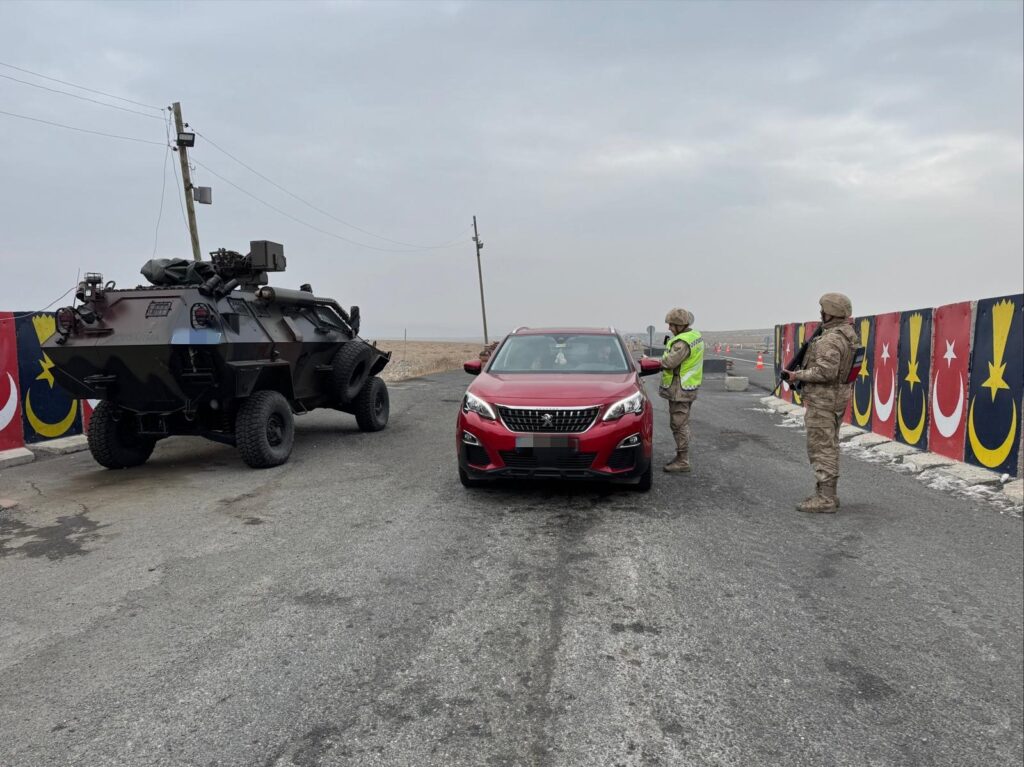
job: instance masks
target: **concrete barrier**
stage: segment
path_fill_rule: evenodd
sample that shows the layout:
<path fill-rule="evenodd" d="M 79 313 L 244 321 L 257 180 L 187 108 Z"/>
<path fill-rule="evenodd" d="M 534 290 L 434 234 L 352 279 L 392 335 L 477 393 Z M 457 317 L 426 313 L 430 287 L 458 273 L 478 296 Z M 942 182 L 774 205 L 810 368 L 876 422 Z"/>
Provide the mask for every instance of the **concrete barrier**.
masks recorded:
<path fill-rule="evenodd" d="M 1015 476 L 1024 474 L 1024 294 L 1013 295 L 858 318 L 852 321 L 865 351 L 865 366 L 855 384 L 846 423 L 920 450 L 927 450 L 986 469 Z M 787 363 L 814 323 L 790 323 L 776 326 L 775 335 L 781 341 L 778 365 Z"/>

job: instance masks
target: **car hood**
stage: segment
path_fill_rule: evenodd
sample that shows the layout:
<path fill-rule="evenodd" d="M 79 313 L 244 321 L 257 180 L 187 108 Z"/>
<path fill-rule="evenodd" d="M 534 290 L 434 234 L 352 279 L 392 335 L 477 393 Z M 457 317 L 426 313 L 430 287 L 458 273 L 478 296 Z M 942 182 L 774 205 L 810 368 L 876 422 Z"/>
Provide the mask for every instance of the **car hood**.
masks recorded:
<path fill-rule="evenodd" d="M 609 373 L 522 374 L 483 374 L 472 383 L 470 390 L 475 395 L 495 404 L 532 404 L 561 403 L 580 406 L 610 403 L 634 393 L 637 389 L 636 373 Z"/>

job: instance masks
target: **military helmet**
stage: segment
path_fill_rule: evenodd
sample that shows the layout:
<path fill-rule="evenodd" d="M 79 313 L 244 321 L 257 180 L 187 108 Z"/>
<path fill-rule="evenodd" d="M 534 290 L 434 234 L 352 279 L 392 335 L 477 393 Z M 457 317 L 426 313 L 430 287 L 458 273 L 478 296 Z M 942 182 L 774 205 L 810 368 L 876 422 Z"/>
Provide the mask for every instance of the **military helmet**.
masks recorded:
<path fill-rule="evenodd" d="M 819 302 L 822 309 L 825 313 L 836 317 L 847 318 L 852 316 L 852 304 L 850 299 L 846 295 L 839 293 L 832 292 L 824 294 L 820 299 Z"/>
<path fill-rule="evenodd" d="M 692 313 L 685 309 L 677 307 L 669 311 L 665 319 L 666 324 L 681 326 L 684 327 L 692 325 L 694 321 L 694 317 Z"/>

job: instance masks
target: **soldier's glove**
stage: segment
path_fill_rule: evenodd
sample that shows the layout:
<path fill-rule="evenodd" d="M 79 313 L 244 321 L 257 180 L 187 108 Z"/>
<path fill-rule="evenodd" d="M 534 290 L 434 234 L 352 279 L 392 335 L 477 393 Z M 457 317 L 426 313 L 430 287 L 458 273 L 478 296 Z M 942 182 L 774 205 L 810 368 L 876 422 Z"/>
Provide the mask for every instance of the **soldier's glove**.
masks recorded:
<path fill-rule="evenodd" d="M 781 374 L 781 379 L 785 381 L 789 381 L 791 377 L 789 372 L 787 371 L 782 371 Z"/>

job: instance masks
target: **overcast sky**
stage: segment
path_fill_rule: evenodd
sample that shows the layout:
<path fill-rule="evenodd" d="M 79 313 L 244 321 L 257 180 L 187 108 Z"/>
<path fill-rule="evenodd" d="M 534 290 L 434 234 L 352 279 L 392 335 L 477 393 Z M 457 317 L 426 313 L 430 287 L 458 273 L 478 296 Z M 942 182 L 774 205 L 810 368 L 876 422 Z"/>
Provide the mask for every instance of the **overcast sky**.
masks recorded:
<path fill-rule="evenodd" d="M 191 124 L 226 151 L 332 216 L 392 240 L 416 244 L 460 243 L 449 249 L 394 252 L 364 248 L 303 226 L 253 200 L 198 165 L 194 182 L 213 187 L 214 205 L 198 207 L 201 247 L 246 250 L 252 238 L 283 242 L 290 269 L 271 283 L 291 287 L 310 281 L 318 293 L 363 306 L 365 336 L 470 336 L 481 331 L 471 220 L 479 216 L 491 335 L 521 324 L 661 325 L 667 308 L 685 305 L 705 329 L 760 327 L 815 316 L 822 291 L 847 291 L 860 314 L 905 309 L 1021 291 L 1024 284 L 1023 8 L 1020 2 L 786 3 L 558 2 L 20 3 L 0 0 L 0 62 L 160 107 L 179 99 Z M 28 310 L 43 307 L 73 283 L 78 270 L 96 270 L 126 286 L 143 281 L 137 271 L 152 254 L 166 166 L 166 191 L 156 248 L 158 257 L 191 257 L 186 230 L 164 146 L 109 139 L 0 115 L 0 309 Z M 0 110 L 104 132 L 164 142 L 163 122 L 0 79 Z M 380 248 L 404 248 L 327 218 L 249 172 L 199 137 L 193 158 L 248 192 L 320 229 Z M 0 74 L 148 113 L 158 113 L 0 66 Z"/>

